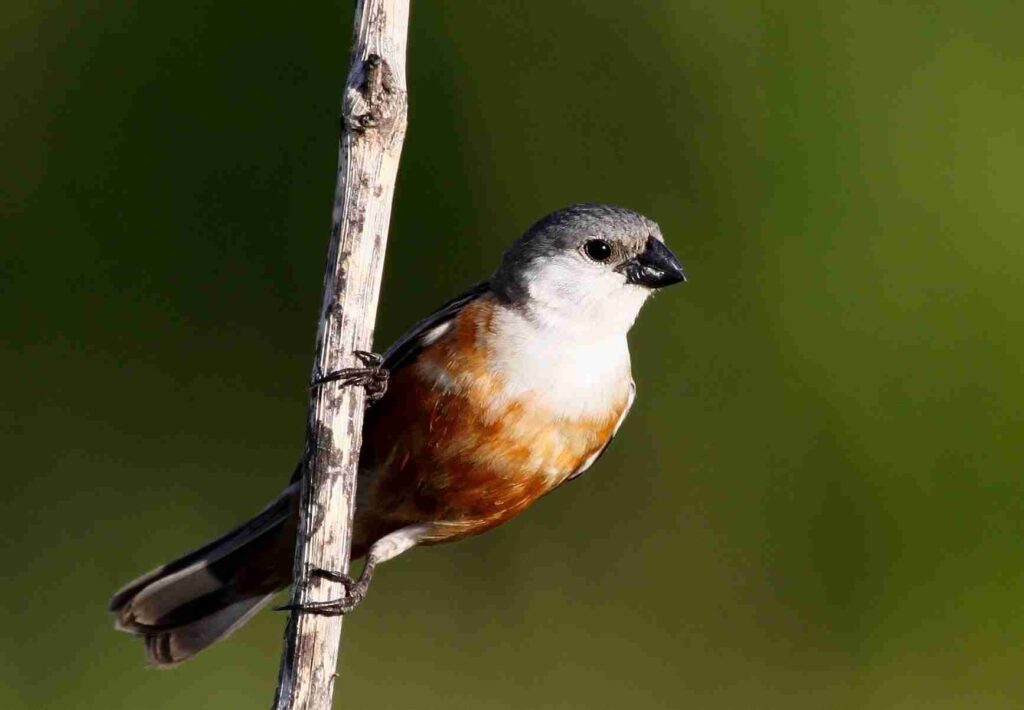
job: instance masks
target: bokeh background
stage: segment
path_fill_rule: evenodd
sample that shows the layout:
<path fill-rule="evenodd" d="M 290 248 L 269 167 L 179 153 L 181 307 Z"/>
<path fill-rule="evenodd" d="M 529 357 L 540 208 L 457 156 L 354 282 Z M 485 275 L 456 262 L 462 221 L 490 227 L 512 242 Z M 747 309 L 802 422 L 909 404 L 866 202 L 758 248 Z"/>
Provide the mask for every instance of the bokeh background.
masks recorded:
<path fill-rule="evenodd" d="M 546 498 L 521 519 L 478 539 L 414 552 L 382 569 L 369 600 L 345 625 L 338 708 L 1017 708 L 1024 705 L 1024 453 L 1022 445 L 1024 194 L 1024 5 L 1007 2 L 587 2 L 415 2 L 410 43 L 410 128 L 401 169 L 376 342 L 383 348 L 411 322 L 491 269 L 504 246 L 541 214 L 574 201 L 615 201 L 653 215 L 691 273 L 690 283 L 659 296 L 643 313 L 632 338 L 639 402 L 607 456 L 582 481 Z M 104 605 L 115 586 L 252 514 L 282 486 L 299 454 L 334 175 L 339 96 L 348 63 L 351 3 L 14 2 L 0 4 L 0 211 L 0 374 L 4 493 L 0 498 L 0 708 L 265 708 L 275 685 L 283 617 L 267 611 L 229 641 L 173 672 L 147 671 L 139 642 L 113 632 Z"/>

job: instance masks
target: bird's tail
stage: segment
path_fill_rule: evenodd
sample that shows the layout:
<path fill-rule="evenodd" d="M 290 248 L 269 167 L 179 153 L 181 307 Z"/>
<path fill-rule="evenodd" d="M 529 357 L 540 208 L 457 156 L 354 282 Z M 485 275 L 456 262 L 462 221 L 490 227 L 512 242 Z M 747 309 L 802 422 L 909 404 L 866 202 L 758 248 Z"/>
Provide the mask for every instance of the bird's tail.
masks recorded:
<path fill-rule="evenodd" d="M 143 636 L 149 661 L 158 666 L 169 666 L 185 660 L 239 628 L 270 600 L 274 593 L 291 583 L 292 560 L 295 541 L 299 484 L 295 482 L 262 512 L 244 524 L 202 547 L 131 582 L 113 596 L 108 609 L 116 615 L 116 628 Z"/>

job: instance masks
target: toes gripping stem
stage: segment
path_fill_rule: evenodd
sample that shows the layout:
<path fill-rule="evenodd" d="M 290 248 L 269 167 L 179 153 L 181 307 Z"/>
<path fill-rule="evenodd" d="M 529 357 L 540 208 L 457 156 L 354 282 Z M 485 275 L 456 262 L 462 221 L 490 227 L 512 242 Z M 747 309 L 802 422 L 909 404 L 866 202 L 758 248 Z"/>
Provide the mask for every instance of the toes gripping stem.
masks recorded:
<path fill-rule="evenodd" d="M 347 368 L 328 373 L 317 378 L 310 384 L 311 388 L 321 386 L 330 382 L 338 382 L 344 386 L 363 386 L 366 390 L 367 397 L 369 404 L 378 401 L 385 393 L 388 385 L 389 371 L 383 367 L 384 357 L 378 353 L 356 350 L 353 354 L 363 363 L 363 367 Z"/>
<path fill-rule="evenodd" d="M 347 574 L 339 572 L 317 568 L 310 571 L 310 576 L 327 579 L 344 585 L 344 595 L 336 599 L 319 602 L 308 602 L 304 604 L 289 604 L 275 608 L 276 611 L 297 611 L 331 616 L 347 614 L 357 607 L 365 598 L 367 592 L 369 580 L 366 575 L 362 575 L 359 580 L 355 580 Z"/>

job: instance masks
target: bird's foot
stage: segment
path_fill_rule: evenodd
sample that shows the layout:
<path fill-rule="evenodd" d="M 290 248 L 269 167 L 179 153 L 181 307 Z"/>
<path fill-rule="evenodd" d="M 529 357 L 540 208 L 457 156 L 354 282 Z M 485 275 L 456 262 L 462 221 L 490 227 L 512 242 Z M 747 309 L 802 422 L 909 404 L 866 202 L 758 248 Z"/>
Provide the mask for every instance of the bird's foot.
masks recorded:
<path fill-rule="evenodd" d="M 345 589 L 344 596 L 336 599 L 319 602 L 313 602 L 290 604 L 275 608 L 276 611 L 297 611 L 332 616 L 347 614 L 357 607 L 366 597 L 369 584 L 369 579 L 367 575 L 362 575 L 357 581 L 347 574 L 325 569 L 316 568 L 310 571 L 311 576 L 330 580 L 344 585 Z"/>
<path fill-rule="evenodd" d="M 316 387 L 331 382 L 338 382 L 344 386 L 358 385 L 365 387 L 368 402 L 372 404 L 380 399 L 386 393 L 389 377 L 389 371 L 383 367 L 384 358 L 381 354 L 357 350 L 353 354 L 363 363 L 364 367 L 346 368 L 328 373 L 316 379 L 311 383 L 311 387 Z"/>

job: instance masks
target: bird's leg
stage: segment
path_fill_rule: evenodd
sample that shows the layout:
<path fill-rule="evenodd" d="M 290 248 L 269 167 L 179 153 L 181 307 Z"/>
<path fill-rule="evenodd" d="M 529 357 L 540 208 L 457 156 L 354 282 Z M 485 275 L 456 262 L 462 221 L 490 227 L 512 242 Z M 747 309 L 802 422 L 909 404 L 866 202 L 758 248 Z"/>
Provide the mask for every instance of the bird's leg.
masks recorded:
<path fill-rule="evenodd" d="M 303 604 L 291 604 L 276 608 L 276 610 L 292 610 L 329 615 L 346 615 L 362 602 L 367 593 L 376 565 L 391 559 L 414 546 L 423 538 L 429 527 L 425 525 L 413 525 L 402 528 L 383 537 L 372 545 L 367 555 L 365 566 L 357 581 L 345 573 L 317 568 L 310 571 L 311 576 L 323 578 L 343 584 L 345 588 L 344 596 L 337 599 L 320 602 L 310 602 Z"/>
<path fill-rule="evenodd" d="M 368 402 L 372 404 L 381 398 L 386 392 L 389 376 L 389 372 L 383 366 L 384 357 L 379 354 L 360 350 L 355 350 L 354 355 L 363 363 L 363 367 L 346 368 L 325 374 L 315 379 L 310 386 L 315 387 L 331 382 L 338 382 L 345 386 L 360 385 L 366 388 Z"/>
<path fill-rule="evenodd" d="M 360 576 L 357 581 L 347 574 L 319 568 L 312 569 L 309 575 L 330 580 L 344 585 L 344 596 L 331 600 L 319 602 L 308 602 L 304 604 L 290 604 L 274 608 L 279 611 L 289 611 L 293 610 L 328 615 L 340 615 L 347 614 L 362 602 L 366 595 L 373 573 L 375 565 L 369 557 Z"/>

